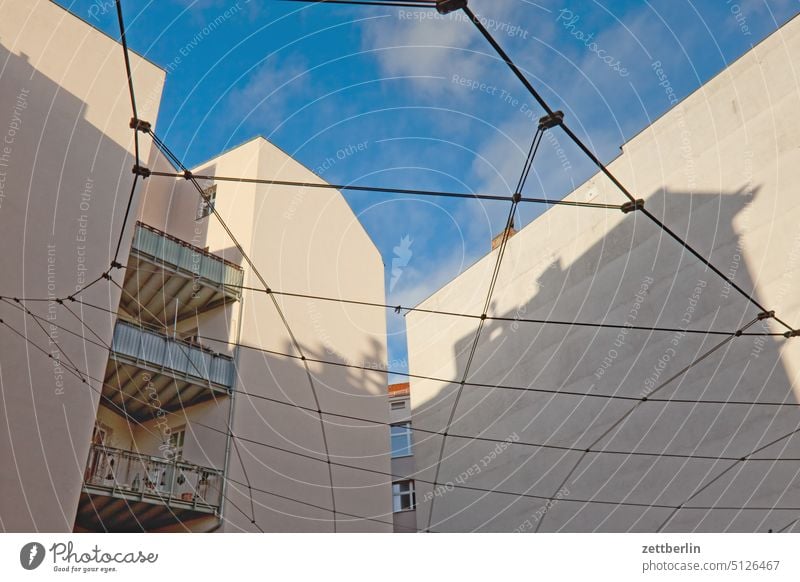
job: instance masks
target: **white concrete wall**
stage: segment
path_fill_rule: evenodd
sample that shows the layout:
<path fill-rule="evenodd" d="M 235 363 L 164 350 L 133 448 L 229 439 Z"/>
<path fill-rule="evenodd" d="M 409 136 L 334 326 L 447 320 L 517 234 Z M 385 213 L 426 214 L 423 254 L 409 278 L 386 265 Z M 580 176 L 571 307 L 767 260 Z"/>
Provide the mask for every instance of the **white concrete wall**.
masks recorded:
<path fill-rule="evenodd" d="M 50 2 L 5 2 L 0 9 L 0 228 L 2 239 L 0 295 L 44 298 L 70 295 L 109 267 L 120 231 L 132 180 L 133 148 L 127 83 L 120 44 Z M 6 304 L 0 305 L 0 317 L 49 352 L 58 346 L 94 379 L 95 392 L 4 327 L 0 328 L 0 464 L 0 531 L 72 531 L 108 351 L 80 339 L 81 327 L 69 313 L 52 303 L 30 303 L 33 312 L 77 333 L 78 338 L 63 330 L 39 329 L 30 317 L 25 321 L 18 310 Z M 162 70 L 132 54 L 140 117 L 155 123 L 164 77 Z M 120 292 L 105 282 L 86 291 L 82 298 L 91 303 L 115 311 Z M 86 309 L 82 316 L 107 344 L 111 340 L 113 317 L 101 311 Z M 132 219 L 119 254 L 124 261 L 132 235 Z M 142 144 L 143 157 L 150 155 L 147 141 Z"/>
<path fill-rule="evenodd" d="M 800 19 L 794 19 L 626 144 L 610 168 L 648 208 L 770 310 L 800 326 L 800 296 L 794 290 L 800 279 L 800 198 L 796 195 L 800 172 L 800 73 Z M 534 318 L 736 330 L 759 312 L 639 213 L 555 207 L 510 239 L 489 315 L 512 318 Z M 448 438 L 439 483 L 453 482 L 471 469 L 466 486 L 561 498 L 555 502 L 457 488 L 434 498 L 433 531 L 655 531 L 671 510 L 580 503 L 575 500 L 590 499 L 678 505 L 732 462 L 598 455 L 511 445 L 492 455 L 495 444 Z M 611 330 L 491 321 L 485 327 L 469 376 L 469 382 L 642 397 L 723 338 L 683 334 Z M 647 403 L 601 439 L 594 448 L 739 457 L 798 427 L 800 414 L 792 408 Z M 470 387 L 465 387 L 450 432 L 581 448 L 588 447 L 632 407 L 632 402 Z M 657 393 L 659 397 L 797 402 L 796 378 L 800 368 L 800 343 L 797 339 L 740 337 Z M 742 462 L 686 506 L 797 507 L 800 503 L 797 463 Z M 407 317 L 411 373 L 460 380 L 476 329 L 476 321 L 413 313 Z M 667 531 L 765 531 L 782 527 L 797 517 L 796 512 L 782 510 L 682 509 L 666 527 Z M 496 257 L 496 250 L 424 302 L 421 307 L 480 314 Z M 451 411 L 457 386 L 411 379 L 415 427 L 442 430 Z M 569 195 L 567 199 L 622 203 L 626 199 L 600 174 Z M 415 456 L 421 479 L 433 480 L 441 439 L 416 435 Z M 762 457 L 799 457 L 796 436 L 762 451 Z M 425 529 L 430 513 L 431 487 L 418 483 L 418 523 Z M 786 331 L 773 321 L 749 331 Z"/>

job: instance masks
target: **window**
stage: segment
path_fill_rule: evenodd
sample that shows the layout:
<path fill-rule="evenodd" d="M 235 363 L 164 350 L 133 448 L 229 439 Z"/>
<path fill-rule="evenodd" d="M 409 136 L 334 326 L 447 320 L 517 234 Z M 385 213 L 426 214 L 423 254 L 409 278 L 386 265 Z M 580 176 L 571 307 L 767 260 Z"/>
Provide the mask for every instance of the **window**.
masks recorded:
<path fill-rule="evenodd" d="M 392 458 L 403 457 L 412 455 L 412 451 L 411 422 L 405 422 L 404 423 L 394 424 L 390 426 L 391 442 L 391 454 Z"/>
<path fill-rule="evenodd" d="M 203 199 L 201 203 L 200 211 L 198 219 L 202 219 L 212 214 L 214 208 L 217 189 L 217 185 L 213 185 L 203 190 Z"/>
<path fill-rule="evenodd" d="M 406 480 L 393 483 L 392 487 L 393 493 L 393 512 L 398 512 L 403 511 L 414 510 L 416 505 L 415 498 L 414 480 Z"/>
<path fill-rule="evenodd" d="M 96 423 L 93 429 L 92 444 L 103 446 L 106 446 L 107 434 L 108 432 L 105 426 L 101 426 Z"/>
<path fill-rule="evenodd" d="M 183 451 L 185 439 L 185 427 L 179 427 L 181 428 L 172 429 L 169 436 L 168 450 L 172 452 L 168 454 L 169 458 L 179 461 L 183 459 Z"/>
<path fill-rule="evenodd" d="M 405 400 L 401 400 L 403 401 L 399 401 L 391 402 L 391 410 L 396 410 L 405 409 Z"/>

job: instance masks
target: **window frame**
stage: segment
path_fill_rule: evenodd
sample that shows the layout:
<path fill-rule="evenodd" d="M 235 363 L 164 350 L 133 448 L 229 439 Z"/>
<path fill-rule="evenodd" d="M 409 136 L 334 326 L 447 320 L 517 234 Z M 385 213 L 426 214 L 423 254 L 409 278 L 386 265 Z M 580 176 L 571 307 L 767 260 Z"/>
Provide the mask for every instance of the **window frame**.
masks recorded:
<path fill-rule="evenodd" d="M 413 479 L 406 479 L 392 482 L 392 493 L 393 513 L 397 513 L 416 510 L 416 494 L 415 483 Z M 403 507 L 402 499 L 405 496 L 409 497 L 410 507 Z M 399 488 L 405 485 L 409 486 L 405 491 Z"/>
<path fill-rule="evenodd" d="M 392 459 L 408 457 L 413 456 L 413 445 L 411 421 L 404 421 L 402 422 L 394 423 L 390 424 L 390 455 Z M 401 454 L 397 454 L 394 442 L 396 437 L 400 438 L 405 437 L 405 445 L 397 450 L 402 451 L 406 451 Z M 394 434 L 394 429 L 401 427 L 405 429 L 405 433 Z"/>
<path fill-rule="evenodd" d="M 196 220 L 201 220 L 206 218 L 212 214 L 215 207 L 217 189 L 217 185 L 213 184 L 203 190 L 203 196 L 201 199 L 201 206 L 199 216 Z"/>
<path fill-rule="evenodd" d="M 178 462 L 183 462 L 183 455 L 186 441 L 187 425 L 182 425 L 171 428 L 169 436 L 166 443 L 168 446 L 167 450 L 173 451 L 173 457 L 170 459 Z"/>

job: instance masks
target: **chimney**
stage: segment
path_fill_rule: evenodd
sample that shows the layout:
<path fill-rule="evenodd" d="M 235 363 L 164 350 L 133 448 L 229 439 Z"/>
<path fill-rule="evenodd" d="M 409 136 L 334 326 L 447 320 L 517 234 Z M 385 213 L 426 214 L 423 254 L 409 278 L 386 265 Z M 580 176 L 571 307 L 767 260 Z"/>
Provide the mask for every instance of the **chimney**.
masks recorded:
<path fill-rule="evenodd" d="M 510 226 L 506 229 L 497 235 L 492 239 L 492 246 L 491 244 L 492 251 L 499 247 L 502 243 L 504 237 L 507 232 L 507 238 L 509 239 L 514 236 L 517 232 L 514 227 L 513 221 Z"/>

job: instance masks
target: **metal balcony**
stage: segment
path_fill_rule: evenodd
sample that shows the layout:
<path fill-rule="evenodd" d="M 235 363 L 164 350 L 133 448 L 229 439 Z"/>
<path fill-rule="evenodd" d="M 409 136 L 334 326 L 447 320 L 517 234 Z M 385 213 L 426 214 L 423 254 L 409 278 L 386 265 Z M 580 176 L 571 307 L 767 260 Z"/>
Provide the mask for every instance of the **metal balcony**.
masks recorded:
<path fill-rule="evenodd" d="M 179 410 L 203 401 L 230 394 L 235 376 L 234 362 L 231 357 L 216 353 L 202 346 L 170 337 L 161 332 L 119 320 L 116 324 L 104 382 L 102 403 L 116 412 L 140 421 L 152 419 L 159 410 L 172 411 Z"/>
<path fill-rule="evenodd" d="M 128 263 L 120 305 L 127 312 L 145 323 L 172 323 L 174 319 L 181 320 L 240 299 L 244 276 L 242 267 L 221 257 L 138 221 L 136 227 Z"/>
<path fill-rule="evenodd" d="M 222 470 L 204 467 L 178 460 L 171 460 L 93 444 L 90 451 L 76 521 L 76 530 L 103 532 L 154 531 L 218 513 L 221 505 L 224 474 Z"/>

